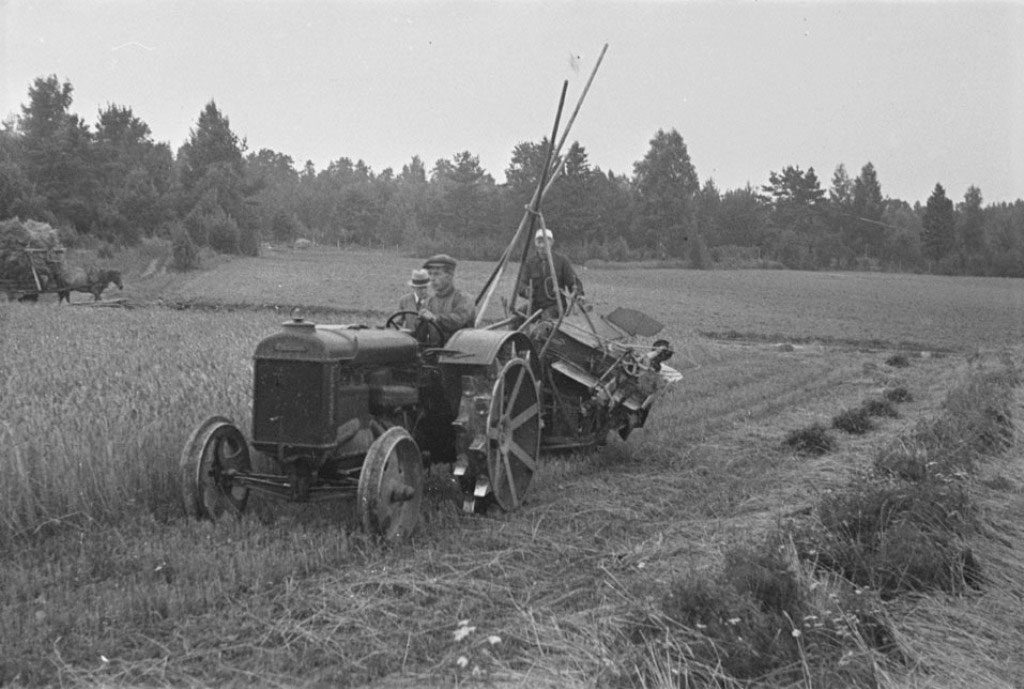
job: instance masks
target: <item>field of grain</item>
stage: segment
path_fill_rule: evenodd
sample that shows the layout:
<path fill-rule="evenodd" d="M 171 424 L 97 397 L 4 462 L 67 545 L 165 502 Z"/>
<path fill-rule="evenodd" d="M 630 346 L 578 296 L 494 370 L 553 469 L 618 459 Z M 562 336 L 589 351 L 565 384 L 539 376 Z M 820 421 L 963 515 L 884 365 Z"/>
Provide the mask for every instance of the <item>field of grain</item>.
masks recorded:
<path fill-rule="evenodd" d="M 283 312 L 261 307 L 303 305 L 335 310 L 337 319 L 379 321 L 399 296 L 416 259 L 380 253 L 334 251 L 323 254 L 296 252 L 230 261 L 198 274 L 139 277 L 125 285 L 128 300 L 230 308 L 177 310 L 153 306 L 129 310 L 0 304 L 0 547 L 9 554 L 0 568 L 0 685 L 105 685 L 450 686 L 476 682 L 512 686 L 681 686 L 669 669 L 660 681 L 636 668 L 659 668 L 658 646 L 636 642 L 640 631 L 658 625 L 658 601 L 681 575 L 713 571 L 729 548 L 756 541 L 775 524 L 858 475 L 881 448 L 939 410 L 948 391 L 977 366 L 977 351 L 1014 347 L 1022 331 L 1018 281 L 957 280 L 920 276 L 731 272 L 593 270 L 582 275 L 598 312 L 620 304 L 646 310 L 666 322 L 684 377 L 656 407 L 645 429 L 593 456 L 545 461 L 520 512 L 465 518 L 433 498 L 424 506 L 425 528 L 410 545 L 386 549 L 353 526 L 350 504 L 321 508 L 260 504 L 239 523 L 199 524 L 184 519 L 176 477 L 180 447 L 199 420 L 216 413 L 232 417 L 248 433 L 253 346 L 277 328 Z M 897 385 L 911 390 L 915 398 L 864 436 L 841 436 L 836 451 L 817 458 L 796 454 L 782 443 L 788 431 L 821 421 Z M 482 284 L 491 265 L 466 262 L 457 275 L 463 288 Z M 885 363 L 901 344 L 910 366 L 898 368 Z M 1014 684 L 986 669 L 992 687 Z M 868 651 L 857 668 L 876 662 Z"/>

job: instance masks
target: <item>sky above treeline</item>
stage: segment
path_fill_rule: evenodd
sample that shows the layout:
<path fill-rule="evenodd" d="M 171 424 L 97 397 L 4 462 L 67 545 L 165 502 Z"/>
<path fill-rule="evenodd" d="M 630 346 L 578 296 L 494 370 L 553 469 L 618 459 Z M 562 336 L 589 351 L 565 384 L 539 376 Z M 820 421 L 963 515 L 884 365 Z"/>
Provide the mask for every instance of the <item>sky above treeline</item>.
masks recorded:
<path fill-rule="evenodd" d="M 630 176 L 659 129 L 680 132 L 701 180 L 713 179 L 721 191 L 765 184 L 770 173 L 791 165 L 814 170 L 826 189 L 840 162 L 854 178 L 866 162 L 874 164 L 883 195 L 923 204 L 939 182 L 951 199 L 961 200 L 969 185 L 980 187 L 985 203 L 1024 199 L 1024 2 L 827 2 L 817 3 L 759 2 L 397 1 L 205 0 L 201 2 L 113 0 L 0 0 L 0 118 L 17 116 L 34 78 L 54 74 L 74 87 L 72 110 L 92 125 L 107 104 L 127 106 L 151 128 L 153 138 L 178 150 L 207 102 L 213 100 L 251 152 L 266 148 L 291 156 L 300 169 L 308 159 L 320 170 L 341 157 L 364 160 L 376 173 L 390 166 L 397 173 L 416 154 L 431 168 L 436 160 L 469 150 L 500 183 L 516 144 L 550 135 L 563 80 L 568 80 L 567 115 L 575 104 L 605 43 L 609 47 L 569 138 L 584 146 L 592 166 Z"/>

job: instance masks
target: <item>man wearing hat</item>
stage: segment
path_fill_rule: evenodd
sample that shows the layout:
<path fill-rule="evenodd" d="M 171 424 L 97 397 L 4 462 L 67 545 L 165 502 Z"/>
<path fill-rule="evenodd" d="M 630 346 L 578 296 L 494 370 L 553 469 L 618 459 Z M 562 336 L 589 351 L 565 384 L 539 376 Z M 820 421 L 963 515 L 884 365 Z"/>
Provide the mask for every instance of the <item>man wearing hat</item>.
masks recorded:
<path fill-rule="evenodd" d="M 583 286 L 573 269 L 570 261 L 563 255 L 550 249 L 554 241 L 552 231 L 543 227 L 535 233 L 534 247 L 535 251 L 528 257 L 524 265 L 518 293 L 529 300 L 529 315 L 543 309 L 542 318 L 558 318 L 559 313 L 556 297 L 561 299 L 563 309 L 567 307 L 565 291 L 574 292 L 582 298 Z M 555 270 L 552 276 L 552 263 Z M 548 260 L 549 251 L 552 261 Z"/>
<path fill-rule="evenodd" d="M 408 311 L 418 313 L 425 307 L 428 297 L 428 289 L 430 285 L 430 276 L 426 269 L 414 269 L 408 284 L 413 291 L 405 295 L 398 301 L 398 311 Z M 414 332 L 419 324 L 419 317 L 408 314 L 403 317 L 401 326 Z"/>
<path fill-rule="evenodd" d="M 443 333 L 446 341 L 455 331 L 473 325 L 475 310 L 474 301 L 454 287 L 454 277 L 456 262 L 452 257 L 445 254 L 438 254 L 429 258 L 422 266 L 428 273 L 433 293 L 427 300 L 425 307 L 420 310 L 420 318 L 435 323 Z"/>

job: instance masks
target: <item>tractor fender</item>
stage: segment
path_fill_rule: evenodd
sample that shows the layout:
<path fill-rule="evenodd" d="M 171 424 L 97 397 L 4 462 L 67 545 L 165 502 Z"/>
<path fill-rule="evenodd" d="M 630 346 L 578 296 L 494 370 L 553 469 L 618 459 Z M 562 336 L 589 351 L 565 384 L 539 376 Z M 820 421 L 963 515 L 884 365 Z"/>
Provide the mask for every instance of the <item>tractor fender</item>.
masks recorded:
<path fill-rule="evenodd" d="M 520 332 L 476 329 L 462 329 L 454 333 L 448 341 L 438 359 L 438 364 L 473 365 L 487 365 L 493 362 L 504 345 L 509 342 L 513 351 L 534 351 L 530 338 Z"/>

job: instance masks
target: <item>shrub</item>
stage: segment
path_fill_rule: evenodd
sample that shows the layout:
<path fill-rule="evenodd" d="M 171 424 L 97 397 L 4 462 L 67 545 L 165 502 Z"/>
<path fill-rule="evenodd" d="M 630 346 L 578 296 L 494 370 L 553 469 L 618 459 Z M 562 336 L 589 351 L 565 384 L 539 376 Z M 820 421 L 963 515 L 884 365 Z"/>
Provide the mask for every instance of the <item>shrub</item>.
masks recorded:
<path fill-rule="evenodd" d="M 254 224 L 239 226 L 238 233 L 237 251 L 244 256 L 259 256 L 260 238 L 259 228 Z"/>
<path fill-rule="evenodd" d="M 883 394 L 884 398 L 889 401 L 896 403 L 910 402 L 913 401 L 913 396 L 904 386 L 899 386 L 894 388 L 886 389 Z"/>
<path fill-rule="evenodd" d="M 102 259 L 112 259 L 114 256 L 114 249 L 113 245 L 106 241 L 103 241 L 97 249 L 97 256 Z"/>
<path fill-rule="evenodd" d="M 200 266 L 199 248 L 182 225 L 178 224 L 172 231 L 172 265 L 174 269 L 184 272 L 196 269 Z"/>
<path fill-rule="evenodd" d="M 711 267 L 712 260 L 706 243 L 702 235 L 696 234 L 689 241 L 687 254 L 691 269 L 705 270 Z"/>
<path fill-rule="evenodd" d="M 885 363 L 892 367 L 900 368 L 909 366 L 909 360 L 904 354 L 895 354 L 886 359 Z"/>
<path fill-rule="evenodd" d="M 830 452 L 835 447 L 835 441 L 823 425 L 816 423 L 809 427 L 789 432 L 784 440 L 784 444 L 803 454 L 820 455 Z"/>
<path fill-rule="evenodd" d="M 221 253 L 238 253 L 241 234 L 238 225 L 235 220 L 218 205 L 208 206 L 204 204 L 195 206 L 185 218 L 184 223 L 192 239 Z"/>
<path fill-rule="evenodd" d="M 710 249 L 710 258 L 721 268 L 739 269 L 762 268 L 764 263 L 758 247 L 730 245 L 720 245 Z"/>
<path fill-rule="evenodd" d="M 864 407 L 844 411 L 832 418 L 832 426 L 851 434 L 863 434 L 872 429 L 874 425 L 870 419 L 868 413 Z"/>

